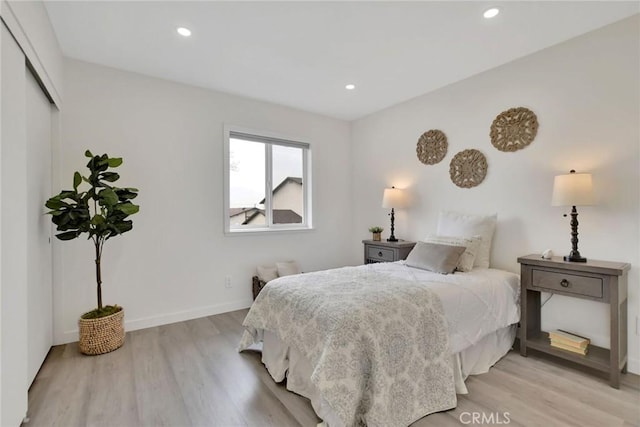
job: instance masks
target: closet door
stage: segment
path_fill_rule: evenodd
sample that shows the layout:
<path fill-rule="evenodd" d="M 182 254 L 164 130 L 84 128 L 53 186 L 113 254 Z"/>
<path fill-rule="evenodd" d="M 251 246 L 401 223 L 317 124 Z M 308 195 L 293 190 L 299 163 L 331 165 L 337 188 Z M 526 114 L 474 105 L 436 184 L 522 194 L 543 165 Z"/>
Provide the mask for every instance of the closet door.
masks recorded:
<path fill-rule="evenodd" d="M 52 344 L 52 255 L 51 236 L 52 228 L 50 216 L 44 214 L 47 210 L 44 206 L 45 201 L 52 195 L 51 145 L 51 104 L 29 70 L 25 69 L 26 75 L 25 87 L 26 93 L 27 185 L 27 301 L 28 359 L 27 363 L 28 384 L 32 383 Z"/>
<path fill-rule="evenodd" d="M 0 25 L 0 305 L 0 426 L 19 426 L 27 411 L 27 312 L 27 245 L 26 241 L 27 229 L 26 141 L 25 100 L 25 56 L 2 22 Z"/>

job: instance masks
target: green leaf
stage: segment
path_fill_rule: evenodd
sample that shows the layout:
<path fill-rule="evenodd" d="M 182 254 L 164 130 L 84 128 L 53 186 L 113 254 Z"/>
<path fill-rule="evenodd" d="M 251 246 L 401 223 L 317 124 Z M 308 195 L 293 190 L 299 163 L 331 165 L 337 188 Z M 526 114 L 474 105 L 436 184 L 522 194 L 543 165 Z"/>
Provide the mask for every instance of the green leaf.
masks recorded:
<path fill-rule="evenodd" d="M 98 158 L 94 164 L 94 169 L 92 169 L 92 171 L 97 172 L 102 172 L 106 171 L 109 167 L 108 162 L 108 158 L 104 154 L 104 159 Z"/>
<path fill-rule="evenodd" d="M 120 189 L 114 189 L 120 200 L 123 201 L 129 200 L 134 198 L 137 197 L 137 193 L 133 192 L 128 189 L 122 189 L 118 188 Z"/>
<path fill-rule="evenodd" d="M 89 158 L 92 158 L 93 156 L 94 155 L 90 152 L 92 151 L 86 150 L 85 152 L 85 156 Z"/>
<path fill-rule="evenodd" d="M 102 189 L 98 194 L 98 196 L 103 205 L 111 206 L 115 205 L 119 200 L 117 195 L 112 189 L 108 188 L 104 189 Z"/>
<path fill-rule="evenodd" d="M 56 196 L 59 200 L 70 199 L 76 201 L 77 197 L 77 192 L 75 191 L 63 191 L 57 196 Z"/>
<path fill-rule="evenodd" d="M 91 224 L 96 225 L 104 224 L 106 220 L 105 219 L 102 215 L 98 214 L 95 214 L 91 220 Z"/>
<path fill-rule="evenodd" d="M 115 224 L 115 225 L 119 232 L 120 233 L 124 233 L 131 230 L 133 228 L 132 221 L 123 221 L 121 222 Z"/>
<path fill-rule="evenodd" d="M 117 173 L 113 172 L 105 172 L 101 174 L 100 178 L 105 181 L 109 182 L 113 182 L 117 181 L 120 177 L 121 176 Z"/>
<path fill-rule="evenodd" d="M 64 241 L 69 240 L 71 240 L 78 237 L 80 233 L 77 231 L 70 231 L 62 233 L 56 235 L 57 238 Z"/>
<path fill-rule="evenodd" d="M 56 198 L 50 198 L 45 204 L 46 207 L 54 211 L 62 208 L 68 206 L 68 204 Z"/>
<path fill-rule="evenodd" d="M 123 162 L 122 158 L 110 158 L 109 157 L 108 162 L 109 167 L 116 167 L 120 166 Z"/>
<path fill-rule="evenodd" d="M 82 181 L 82 177 L 79 172 L 76 171 L 74 174 L 73 183 L 73 187 L 76 192 L 79 185 L 80 185 Z"/>
<path fill-rule="evenodd" d="M 131 215 L 136 213 L 139 212 L 139 206 L 128 202 L 120 204 L 118 206 L 117 204 L 116 208 L 127 215 Z"/>
<path fill-rule="evenodd" d="M 105 238 L 107 239 L 119 235 L 131 230 L 133 227 L 132 221 L 128 220 L 130 221 L 123 221 L 117 222 L 110 226 L 112 233 Z"/>

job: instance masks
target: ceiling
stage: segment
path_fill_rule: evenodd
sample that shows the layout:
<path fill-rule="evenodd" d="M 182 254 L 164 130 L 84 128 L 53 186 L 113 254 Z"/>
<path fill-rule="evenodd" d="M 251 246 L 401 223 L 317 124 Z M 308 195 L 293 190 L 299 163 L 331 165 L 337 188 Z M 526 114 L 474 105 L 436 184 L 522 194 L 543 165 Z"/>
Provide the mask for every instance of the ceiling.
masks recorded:
<path fill-rule="evenodd" d="M 587 2 L 569 1 L 509 2 L 461 1 L 439 2 L 341 2 L 197 1 L 143 2 L 47 1 L 45 5 L 65 56 L 143 74 L 271 102 L 346 120 L 353 120 L 484 71 L 640 12 L 640 2 Z M 502 12 L 490 21 L 482 17 L 483 10 L 498 5 Z M 176 33 L 177 26 L 186 26 L 194 33 L 189 39 Z M 355 90 L 344 90 L 347 83 L 356 84 Z"/>

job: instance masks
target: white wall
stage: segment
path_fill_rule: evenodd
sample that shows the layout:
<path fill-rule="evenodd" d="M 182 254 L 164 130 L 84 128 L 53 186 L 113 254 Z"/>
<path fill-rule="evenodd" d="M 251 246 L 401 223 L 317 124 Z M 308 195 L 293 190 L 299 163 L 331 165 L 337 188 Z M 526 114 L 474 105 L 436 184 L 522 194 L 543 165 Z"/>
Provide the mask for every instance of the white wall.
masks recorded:
<path fill-rule="evenodd" d="M 54 176 L 66 187 L 70 187 L 73 171 L 83 169 L 87 161 L 83 154 L 86 149 L 124 158 L 119 185 L 139 187 L 141 212 L 132 217 L 135 229 L 106 243 L 103 261 L 104 302 L 125 306 L 128 330 L 246 307 L 251 303 L 250 281 L 257 264 L 294 259 L 307 271 L 344 265 L 350 258 L 351 229 L 348 215 L 342 208 L 350 206 L 349 175 L 349 123 L 266 103 L 192 87 L 72 60 L 65 62 L 65 107 L 62 113 L 62 142 L 54 157 Z M 312 151 L 314 231 L 274 234 L 225 236 L 223 230 L 223 127 L 225 123 L 272 132 L 310 142 Z M 77 340 L 77 316 L 95 306 L 95 285 L 92 247 L 84 238 L 68 242 L 54 241 L 54 341 L 59 343 Z M 231 276 L 232 288 L 224 288 L 225 276 Z"/>
<path fill-rule="evenodd" d="M 362 253 L 357 238 L 369 238 L 367 227 L 381 224 L 388 232 L 389 222 L 386 211 L 380 207 L 383 188 L 392 185 L 409 188 L 415 198 L 413 207 L 396 215 L 396 236 L 405 239 L 418 239 L 435 230 L 439 210 L 454 210 L 472 213 L 498 213 L 498 225 L 491 265 L 518 272 L 517 257 L 551 248 L 557 254 L 564 255 L 570 251 L 569 220 L 562 217 L 563 209 L 550 206 L 553 176 L 572 170 L 592 172 L 598 206 L 579 208 L 580 252 L 588 258 L 628 262 L 633 265 L 629 277 L 629 332 L 630 370 L 640 373 L 640 350 L 634 321 L 639 312 L 638 274 L 640 263 L 639 157 L 640 137 L 640 45 L 639 20 L 636 16 L 369 116 L 353 123 L 352 138 L 354 213 L 353 257 Z M 543 309 L 543 328 L 563 327 L 591 337 L 596 345 L 608 346 L 608 309 L 604 304 L 555 296 Z M 496 115 L 510 107 L 526 106 L 536 113 L 540 124 L 537 137 L 529 147 L 514 153 L 503 153 L 492 147 L 488 130 Z M 448 170 L 453 154 L 467 148 L 477 148 L 486 155 L 489 167 L 485 181 L 474 189 L 460 189 L 450 181 Z M 419 135 L 430 129 L 440 129 L 447 135 L 449 143 L 448 155 L 438 165 L 426 166 L 417 160 L 415 148 Z"/>

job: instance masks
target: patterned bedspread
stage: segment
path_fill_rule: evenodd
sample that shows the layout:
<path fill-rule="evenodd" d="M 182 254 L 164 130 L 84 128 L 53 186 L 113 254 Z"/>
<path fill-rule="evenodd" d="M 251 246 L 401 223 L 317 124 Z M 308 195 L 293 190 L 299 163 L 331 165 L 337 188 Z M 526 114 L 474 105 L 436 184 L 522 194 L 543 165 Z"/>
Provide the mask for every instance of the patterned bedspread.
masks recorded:
<path fill-rule="evenodd" d="M 345 426 L 405 426 L 430 413 L 451 409 L 457 405 L 446 321 L 439 298 L 424 285 L 376 272 L 366 266 L 343 268 L 280 278 L 269 283 L 254 302 L 244 322 L 245 330 L 239 349 L 243 350 L 259 340 L 261 329 L 273 332 L 284 342 L 300 351 L 312 363 L 313 371 L 311 380 L 321 395 Z"/>

